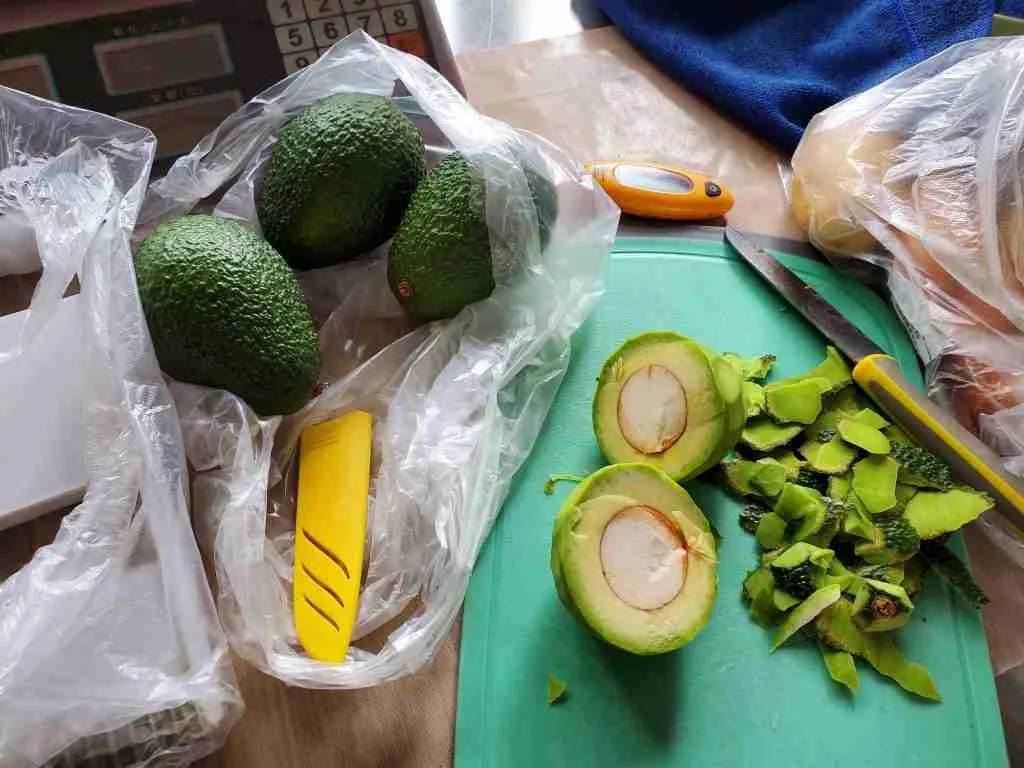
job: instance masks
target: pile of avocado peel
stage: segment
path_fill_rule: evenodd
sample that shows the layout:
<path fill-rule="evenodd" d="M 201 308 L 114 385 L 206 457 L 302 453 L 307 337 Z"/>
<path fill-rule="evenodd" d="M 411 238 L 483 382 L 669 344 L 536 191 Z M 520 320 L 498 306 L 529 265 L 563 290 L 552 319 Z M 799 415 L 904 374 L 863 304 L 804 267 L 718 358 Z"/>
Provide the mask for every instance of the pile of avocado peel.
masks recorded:
<path fill-rule="evenodd" d="M 994 506 L 990 496 L 959 483 L 948 466 L 889 421 L 856 387 L 845 359 L 830 346 L 820 364 L 803 374 L 769 382 L 774 357 L 719 354 L 693 340 L 672 332 L 649 332 L 627 341 L 609 357 L 600 374 L 592 408 L 596 440 L 610 465 L 581 481 L 557 514 L 552 535 L 551 566 L 559 597 L 573 615 L 604 640 L 632 653 L 649 654 L 675 650 L 691 640 L 711 617 L 717 582 L 716 533 L 681 484 L 702 474 L 718 479 L 739 502 L 738 526 L 754 538 L 758 555 L 743 583 L 743 597 L 755 622 L 773 630 L 770 652 L 798 636 L 816 643 L 830 678 L 853 693 L 858 687 L 858 659 L 918 698 L 939 701 L 939 693 L 925 666 L 904 659 L 896 638 L 913 616 L 914 604 L 932 574 L 946 580 L 967 603 L 978 608 L 987 601 L 965 565 L 946 544 L 950 535 Z"/>

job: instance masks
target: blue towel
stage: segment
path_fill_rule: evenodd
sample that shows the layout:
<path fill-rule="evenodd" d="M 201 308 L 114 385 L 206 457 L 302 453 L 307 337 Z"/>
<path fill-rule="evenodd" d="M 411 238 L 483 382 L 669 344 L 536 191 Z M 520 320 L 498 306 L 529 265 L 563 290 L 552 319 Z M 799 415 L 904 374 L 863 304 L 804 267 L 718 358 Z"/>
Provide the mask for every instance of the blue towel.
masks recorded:
<path fill-rule="evenodd" d="M 1024 17 L 1024 0 L 856 0 L 660 0 L 597 0 L 601 8 L 631 41 L 693 93 L 698 94 L 781 149 L 791 153 L 812 116 L 836 102 L 861 91 L 937 53 L 954 43 L 988 34 L 994 11 Z"/>

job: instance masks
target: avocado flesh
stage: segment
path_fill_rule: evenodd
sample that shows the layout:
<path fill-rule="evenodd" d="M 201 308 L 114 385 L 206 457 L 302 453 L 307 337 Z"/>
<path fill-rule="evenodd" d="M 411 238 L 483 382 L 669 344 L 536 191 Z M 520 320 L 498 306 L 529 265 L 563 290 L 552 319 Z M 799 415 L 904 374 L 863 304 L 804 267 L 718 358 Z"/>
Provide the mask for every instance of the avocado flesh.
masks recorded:
<path fill-rule="evenodd" d="M 822 396 L 828 391 L 831 384 L 826 378 L 805 378 L 799 380 L 767 385 L 764 389 L 765 399 L 765 410 L 779 424 L 795 423 L 810 425 L 817 419 L 822 409 Z"/>
<path fill-rule="evenodd" d="M 134 260 L 140 297 L 158 360 L 165 373 L 182 381 L 227 390 L 241 397 L 261 416 L 294 412 L 309 400 L 319 377 L 320 362 L 318 341 L 306 301 L 288 265 L 266 241 L 236 222 L 206 215 L 192 215 L 161 224 L 143 241 Z"/>
<path fill-rule="evenodd" d="M 889 440 L 878 428 L 854 419 L 844 419 L 837 424 L 837 431 L 844 441 L 873 455 L 885 455 L 889 453 L 891 448 Z"/>
<path fill-rule="evenodd" d="M 560 598 L 573 615 L 604 640 L 627 651 L 643 655 L 669 652 L 687 643 L 706 624 L 715 598 L 717 573 L 714 544 L 706 519 L 687 493 L 659 469 L 641 463 L 609 466 L 591 476 L 567 499 L 556 519 L 552 543 L 552 570 Z"/>
<path fill-rule="evenodd" d="M 265 237 L 295 268 L 306 269 L 326 266 L 357 256 L 385 242 L 395 231 L 424 171 L 424 146 L 419 133 L 411 121 L 384 96 L 356 93 L 344 93 L 330 96 L 313 104 L 283 126 L 272 150 L 256 195 L 257 213 Z"/>
<path fill-rule="evenodd" d="M 741 380 L 732 368 L 691 340 L 671 332 L 654 332 L 627 341 L 608 358 L 600 375 L 593 405 L 594 430 L 600 449 L 610 463 L 641 461 L 659 467 L 676 480 L 682 481 L 697 475 L 716 463 L 735 445 L 744 422 Z"/>
<path fill-rule="evenodd" d="M 898 502 L 896 492 L 899 464 L 887 456 L 870 456 L 859 461 L 853 466 L 852 489 L 869 514 L 876 515 L 886 512 L 897 506 Z"/>
<path fill-rule="evenodd" d="M 992 498 L 981 492 L 965 488 L 955 488 L 948 491 L 922 490 L 912 496 L 906 504 L 905 517 L 922 539 L 929 540 L 955 531 L 994 507 Z"/>
<path fill-rule="evenodd" d="M 742 431 L 740 441 L 754 450 L 765 452 L 770 452 L 787 444 L 803 431 L 799 424 L 781 425 L 777 424 L 768 417 L 758 417 L 748 421 Z"/>

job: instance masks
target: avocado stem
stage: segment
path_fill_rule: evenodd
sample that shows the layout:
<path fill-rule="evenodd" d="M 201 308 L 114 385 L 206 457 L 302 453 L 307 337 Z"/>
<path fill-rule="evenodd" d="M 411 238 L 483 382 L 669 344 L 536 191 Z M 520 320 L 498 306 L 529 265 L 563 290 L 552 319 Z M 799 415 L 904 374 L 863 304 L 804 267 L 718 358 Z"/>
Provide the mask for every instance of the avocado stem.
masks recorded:
<path fill-rule="evenodd" d="M 568 473 L 558 473 L 550 475 L 543 488 L 545 495 L 553 495 L 556 484 L 560 482 L 569 482 L 578 483 L 583 481 L 585 477 L 580 475 Z"/>

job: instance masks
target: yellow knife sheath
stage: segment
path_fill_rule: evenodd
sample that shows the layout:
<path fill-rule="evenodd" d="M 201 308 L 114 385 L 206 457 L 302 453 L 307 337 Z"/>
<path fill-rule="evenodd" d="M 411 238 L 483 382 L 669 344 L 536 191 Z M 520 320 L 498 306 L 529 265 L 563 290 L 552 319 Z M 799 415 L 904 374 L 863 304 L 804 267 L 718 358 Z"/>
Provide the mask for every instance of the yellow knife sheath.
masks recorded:
<path fill-rule="evenodd" d="M 300 437 L 293 604 L 298 639 L 311 657 L 321 661 L 338 663 L 344 660 L 356 619 L 361 579 L 372 453 L 372 417 L 364 411 L 353 411 L 307 428 Z"/>

